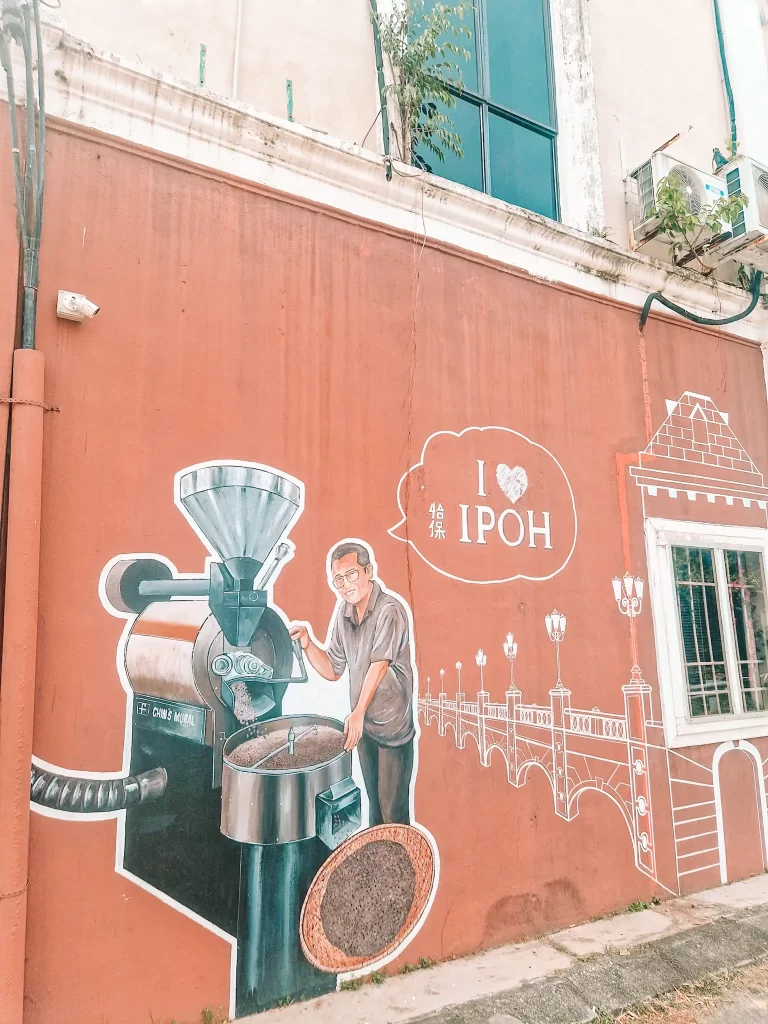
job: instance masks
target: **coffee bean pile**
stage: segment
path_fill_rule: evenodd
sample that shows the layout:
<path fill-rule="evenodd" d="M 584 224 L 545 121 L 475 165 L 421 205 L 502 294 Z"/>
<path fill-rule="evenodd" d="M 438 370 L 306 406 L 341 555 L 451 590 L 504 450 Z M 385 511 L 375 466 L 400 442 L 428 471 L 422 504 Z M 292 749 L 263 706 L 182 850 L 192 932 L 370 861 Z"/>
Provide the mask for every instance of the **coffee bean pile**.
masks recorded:
<path fill-rule="evenodd" d="M 330 876 L 320 907 L 320 916 L 326 936 L 331 943 L 348 956 L 369 957 L 376 955 L 390 945 L 404 924 L 413 903 L 415 888 L 415 875 L 412 863 L 404 847 L 399 843 L 387 839 L 368 843 L 341 863 Z"/>
<path fill-rule="evenodd" d="M 260 717 L 253 707 L 249 691 L 245 683 L 241 681 L 232 684 L 230 688 L 234 698 L 234 712 L 235 716 L 241 724 L 246 725 Z"/>
<path fill-rule="evenodd" d="M 341 731 L 328 726 L 315 726 L 311 732 L 306 731 L 312 727 L 307 724 L 293 726 L 296 739 L 293 755 L 286 747 L 264 762 L 258 770 L 271 771 L 306 768 L 328 762 L 342 752 L 344 747 L 344 736 Z M 279 728 L 257 736 L 238 746 L 227 758 L 238 767 L 250 768 L 271 752 L 276 750 L 288 742 L 288 728 Z"/>

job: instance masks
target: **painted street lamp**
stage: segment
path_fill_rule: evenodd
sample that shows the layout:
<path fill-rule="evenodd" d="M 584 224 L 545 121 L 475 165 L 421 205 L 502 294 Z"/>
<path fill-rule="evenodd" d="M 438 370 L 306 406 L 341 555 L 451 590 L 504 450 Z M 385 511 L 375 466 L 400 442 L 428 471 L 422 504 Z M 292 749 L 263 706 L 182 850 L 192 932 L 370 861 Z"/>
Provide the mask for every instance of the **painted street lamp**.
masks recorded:
<path fill-rule="evenodd" d="M 635 619 L 641 612 L 644 593 L 644 581 L 626 572 L 622 580 L 614 576 L 612 583 L 615 599 L 621 613 L 629 618 L 630 628 L 632 662 L 632 677 L 640 677 L 641 671 L 638 664 L 638 652 L 635 623 Z"/>
<path fill-rule="evenodd" d="M 560 665 L 560 645 L 564 638 L 566 627 L 566 616 L 554 609 L 552 613 L 545 616 L 545 622 L 549 638 L 556 645 L 557 667 L 557 687 L 562 688 Z"/>
<path fill-rule="evenodd" d="M 482 649 L 479 649 L 475 657 L 476 664 L 478 665 L 480 672 L 480 690 L 484 692 L 484 685 L 483 670 L 487 662 L 487 658 Z"/>
<path fill-rule="evenodd" d="M 459 661 L 457 661 L 455 666 L 457 671 L 458 683 L 458 692 L 462 692 L 461 687 L 461 677 L 462 663 Z"/>
<path fill-rule="evenodd" d="M 518 644 L 514 640 L 514 635 L 508 632 L 503 647 L 504 655 L 509 660 L 510 668 L 510 691 L 516 691 L 514 679 L 514 661 L 517 655 L 518 649 Z"/>

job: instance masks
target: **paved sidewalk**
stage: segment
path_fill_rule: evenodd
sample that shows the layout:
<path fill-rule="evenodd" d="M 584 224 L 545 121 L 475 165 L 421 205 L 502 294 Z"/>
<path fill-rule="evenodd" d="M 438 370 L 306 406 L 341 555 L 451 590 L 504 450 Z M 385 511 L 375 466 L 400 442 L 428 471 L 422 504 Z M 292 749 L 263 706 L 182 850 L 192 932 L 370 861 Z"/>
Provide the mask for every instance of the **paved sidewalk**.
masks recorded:
<path fill-rule="evenodd" d="M 568 929 L 538 941 L 509 946 L 385 979 L 380 985 L 368 984 L 355 991 L 344 991 L 244 1019 L 257 1024 L 421 1024 L 586 1024 L 599 1019 L 599 1013 L 613 1013 L 721 970 L 733 968 L 768 957 L 768 874 L 748 880 Z"/>

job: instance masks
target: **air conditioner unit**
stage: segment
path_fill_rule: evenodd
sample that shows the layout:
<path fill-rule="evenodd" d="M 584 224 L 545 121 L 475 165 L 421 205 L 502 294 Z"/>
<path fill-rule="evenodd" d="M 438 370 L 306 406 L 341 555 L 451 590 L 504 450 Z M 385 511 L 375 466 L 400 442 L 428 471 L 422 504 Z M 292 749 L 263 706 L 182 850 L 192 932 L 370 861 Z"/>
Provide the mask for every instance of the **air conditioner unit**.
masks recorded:
<path fill-rule="evenodd" d="M 742 193 L 748 197 L 749 203 L 732 226 L 732 237 L 717 247 L 717 261 L 733 260 L 768 272 L 768 169 L 747 157 L 739 157 L 734 161 L 725 166 L 719 173 L 730 195 Z"/>
<path fill-rule="evenodd" d="M 665 152 L 652 154 L 650 159 L 630 173 L 627 180 L 627 202 L 629 215 L 630 247 L 635 250 L 640 249 L 647 254 L 668 260 L 671 238 L 660 230 L 660 220 L 654 213 L 659 183 L 667 176 L 676 177 L 688 199 L 689 208 L 694 214 L 727 196 L 727 185 L 721 179 L 676 160 Z M 719 244 L 723 235 L 730 237 L 730 225 L 723 223 L 722 230 L 716 237 L 701 237 L 702 249 Z"/>

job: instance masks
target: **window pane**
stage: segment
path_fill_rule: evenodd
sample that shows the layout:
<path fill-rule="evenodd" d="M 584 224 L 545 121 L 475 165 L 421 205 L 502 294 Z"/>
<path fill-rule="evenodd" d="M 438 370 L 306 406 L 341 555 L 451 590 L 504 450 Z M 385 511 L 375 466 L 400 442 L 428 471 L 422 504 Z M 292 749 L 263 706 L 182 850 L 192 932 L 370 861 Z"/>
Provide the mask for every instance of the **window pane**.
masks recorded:
<path fill-rule="evenodd" d="M 477 42 L 475 18 L 475 6 L 470 3 L 464 2 L 463 4 L 449 0 L 448 6 L 458 7 L 462 6 L 463 16 L 453 15 L 450 20 L 457 29 L 458 35 L 449 32 L 438 40 L 441 44 L 447 41 L 469 52 L 470 56 L 467 60 L 463 55 L 447 54 L 446 59 L 457 65 L 460 70 L 462 83 L 465 88 L 475 92 L 478 92 L 477 57 Z M 444 78 L 454 82 L 458 81 L 456 74 L 443 69 L 441 73 Z M 425 0 L 424 5 L 425 14 L 432 10 L 436 0 Z M 469 29 L 470 34 L 469 39 L 463 28 Z"/>
<path fill-rule="evenodd" d="M 717 601 L 713 551 L 708 549 L 673 547 L 672 558 L 678 602 L 678 608 L 685 663 L 690 714 L 693 718 L 731 713 L 731 708 L 723 648 L 722 632 Z"/>
<path fill-rule="evenodd" d="M 454 129 L 461 138 L 461 147 L 465 156 L 459 157 L 443 149 L 445 158 L 444 162 L 422 145 L 417 148 L 415 163 L 440 176 L 483 192 L 482 149 L 481 145 L 480 108 L 465 99 L 457 98 L 455 109 L 440 108 L 453 120 Z"/>
<path fill-rule="evenodd" d="M 516 113 L 551 126 L 549 73 L 545 19 L 549 15 L 545 8 L 546 0 L 486 0 L 486 12 L 489 66 L 490 70 L 490 97 L 494 103 L 508 108 Z"/>
<path fill-rule="evenodd" d="M 766 609 L 764 579 L 761 555 L 757 552 L 725 551 L 730 600 L 745 707 L 746 711 L 762 711 L 768 709 L 768 665 L 766 657 Z"/>
<path fill-rule="evenodd" d="M 676 581 L 688 581 L 690 578 L 689 566 L 688 549 L 676 547 L 672 549 L 675 578 Z"/>
<path fill-rule="evenodd" d="M 551 218 L 555 217 L 553 144 L 551 140 L 502 117 L 489 112 L 489 139 L 491 182 L 491 194 L 505 201 Z"/>

